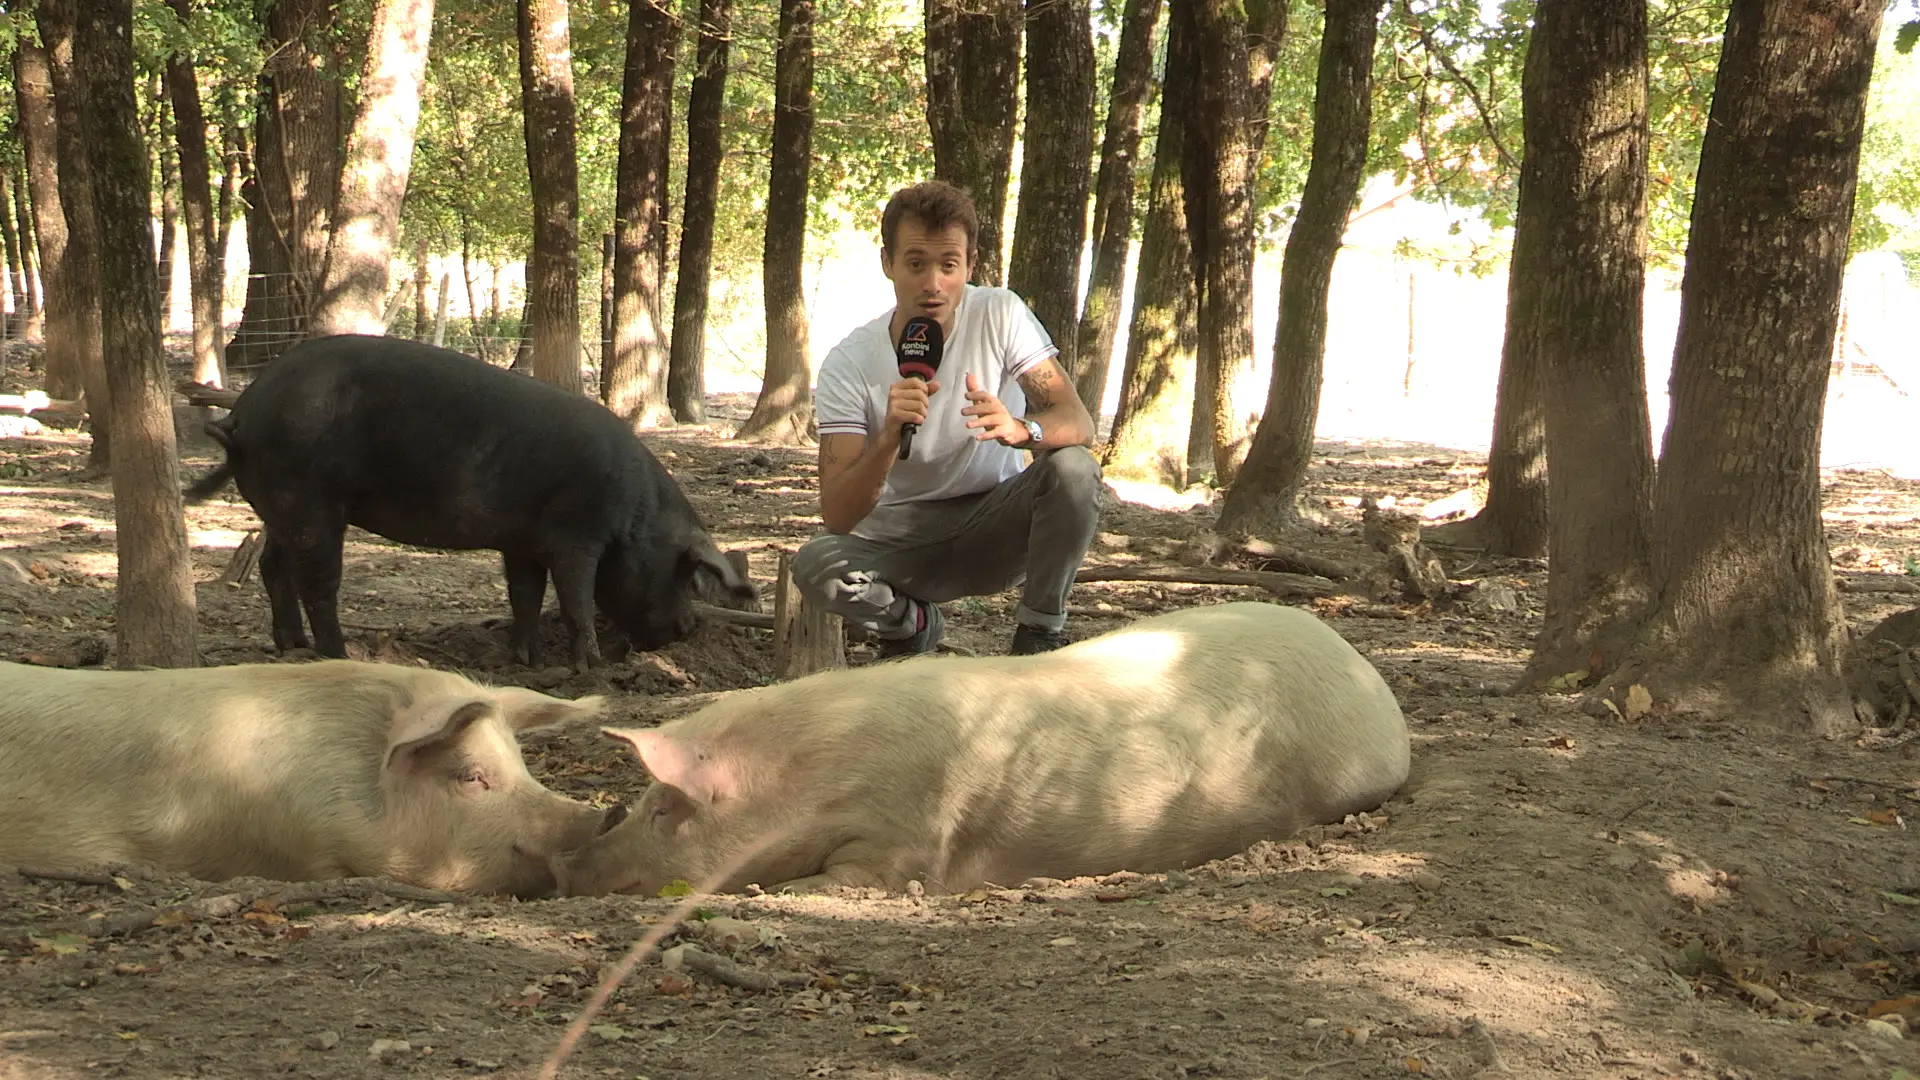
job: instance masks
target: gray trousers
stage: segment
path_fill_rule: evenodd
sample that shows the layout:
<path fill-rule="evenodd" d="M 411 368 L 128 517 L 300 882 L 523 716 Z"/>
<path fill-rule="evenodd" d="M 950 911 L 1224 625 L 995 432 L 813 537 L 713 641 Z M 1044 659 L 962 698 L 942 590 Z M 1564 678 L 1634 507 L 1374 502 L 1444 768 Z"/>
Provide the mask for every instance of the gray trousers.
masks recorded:
<path fill-rule="evenodd" d="M 1085 447 L 1067 447 L 1041 453 L 1019 474 L 982 493 L 954 498 L 878 506 L 848 534 L 821 533 L 801 548 L 791 565 L 796 586 L 806 597 L 883 638 L 907 637 L 915 630 L 908 598 L 936 604 L 962 597 L 996 593 L 1025 582 L 1016 621 L 1055 631 L 1064 626 L 1067 597 L 1081 562 L 1096 534 L 1102 470 Z"/>

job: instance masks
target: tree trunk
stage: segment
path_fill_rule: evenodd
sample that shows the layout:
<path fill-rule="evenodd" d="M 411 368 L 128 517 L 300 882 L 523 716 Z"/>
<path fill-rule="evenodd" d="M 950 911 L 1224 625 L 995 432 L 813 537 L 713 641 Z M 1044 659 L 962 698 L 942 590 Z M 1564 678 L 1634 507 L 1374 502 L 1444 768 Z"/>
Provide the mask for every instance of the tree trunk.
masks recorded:
<path fill-rule="evenodd" d="M 1027 99 L 1021 184 L 1008 278 L 1009 287 L 1025 299 L 1059 350 L 1059 362 L 1070 377 L 1077 369 L 1076 348 L 1080 267 L 1086 236 L 1092 142 L 1094 63 L 1088 0 L 1027 0 Z"/>
<path fill-rule="evenodd" d="M 421 238 L 416 245 L 414 272 L 414 341 L 428 341 L 431 333 L 428 297 L 428 292 L 431 286 L 430 265 L 431 255 L 427 239 Z"/>
<path fill-rule="evenodd" d="M 16 327 L 17 336 L 29 338 L 41 336 L 43 332 L 43 313 L 42 288 L 44 282 L 29 193 L 28 171 L 23 164 L 15 173 L 11 206 L 0 206 L 0 216 L 9 214 L 20 246 L 19 259 L 12 265 L 19 278 L 18 287 L 25 303 L 25 322 Z"/>
<path fill-rule="evenodd" d="M 1299 497 L 1311 459 L 1321 391 L 1331 273 L 1363 178 L 1370 136 L 1371 75 L 1379 14 L 1385 0 L 1328 0 L 1317 73 L 1310 168 L 1298 212 L 1285 245 L 1273 370 L 1266 405 L 1244 467 L 1222 504 L 1218 527 L 1223 533 L 1243 535 L 1296 523 L 1300 518 Z"/>
<path fill-rule="evenodd" d="M 935 161 L 934 177 L 967 191 L 975 203 L 980 225 L 974 283 L 1001 285 L 1005 203 L 1010 172 L 1018 101 L 1022 15 L 1020 0 L 925 0 L 925 55 L 928 120 Z"/>
<path fill-rule="evenodd" d="M 1135 214 L 1135 169 L 1145 105 L 1151 93 L 1155 26 L 1160 14 L 1160 0 L 1126 0 L 1102 144 L 1092 230 L 1095 245 L 1082 317 L 1076 335 L 1076 390 L 1092 416 L 1099 421 L 1121 309 Z"/>
<path fill-rule="evenodd" d="M 723 158 L 722 123 L 728 66 L 732 0 L 701 0 L 698 44 L 687 118 L 687 166 L 667 383 L 668 402 L 675 418 L 684 423 L 704 423 L 704 351 L 719 178 Z"/>
<path fill-rule="evenodd" d="M 1197 302 L 1185 215 L 1182 169 L 1185 118 L 1190 114 L 1194 81 L 1190 24 L 1170 18 L 1153 169 L 1142 234 L 1132 316 L 1120 395 L 1103 464 L 1107 477 L 1164 482 L 1177 489 L 1186 485 L 1188 425 L 1193 413 L 1194 358 L 1198 343 L 1193 321 Z"/>
<path fill-rule="evenodd" d="M 1855 721 L 1839 668 L 1847 637 L 1822 531 L 1818 461 L 1821 423 L 1853 207 L 1866 98 L 1884 5 L 1874 0 L 1733 0 L 1698 172 L 1672 377 L 1672 411 L 1654 491 L 1653 603 L 1638 641 L 1602 691 L 1643 683 L 1658 703 L 1740 717 L 1808 723 L 1820 734 L 1843 730 Z"/>
<path fill-rule="evenodd" d="M 525 141 L 534 214 L 532 257 L 528 266 L 528 316 L 532 322 L 531 363 L 534 376 L 578 394 L 581 390 L 579 286 L 579 205 L 575 106 L 570 47 L 568 0 L 519 0 L 517 8 Z"/>
<path fill-rule="evenodd" d="M 167 60 L 166 80 L 175 122 L 181 193 L 186 228 L 192 313 L 192 344 L 195 380 L 213 386 L 225 385 L 222 351 L 221 300 L 222 283 L 216 275 L 215 247 L 218 241 L 207 142 L 207 129 L 199 95 L 195 66 L 190 54 L 181 52 Z M 168 0 L 183 25 L 190 24 L 193 0 Z"/>
<path fill-rule="evenodd" d="M 173 268 L 181 223 L 177 158 L 165 150 L 170 141 L 167 136 L 171 111 L 161 95 L 164 89 L 156 84 L 152 141 L 158 161 L 161 213 L 159 246 L 156 256 L 157 296 L 156 300 L 159 322 L 163 335 L 169 325 L 171 313 Z"/>
<path fill-rule="evenodd" d="M 382 334 L 392 254 L 407 189 L 433 18 L 434 0 L 378 0 L 375 7 L 367 61 L 362 74 L 356 118 L 348 137 L 337 204 L 318 301 L 308 320 L 307 337 L 349 333 Z"/>
<path fill-rule="evenodd" d="M 632 0 L 628 26 L 616 184 L 615 334 L 613 354 L 602 362 L 602 401 L 636 429 L 658 426 L 672 421 L 666 398 L 666 349 L 664 311 L 673 80 L 677 46 L 677 20 L 672 10 L 657 6 L 665 0 Z"/>
<path fill-rule="evenodd" d="M 1236 0 L 1174 0 L 1174 9 L 1189 9 L 1199 74 L 1193 119 L 1186 127 L 1185 194 L 1199 300 L 1195 426 L 1210 424 L 1209 464 L 1220 485 L 1231 485 L 1247 452 L 1249 436 L 1232 395 L 1233 383 L 1253 364 L 1252 274 L 1254 254 L 1253 183 L 1256 157 L 1252 143 L 1253 126 L 1246 11 Z"/>
<path fill-rule="evenodd" d="M 767 361 L 762 390 L 754 409 L 736 437 L 791 446 L 809 441 L 814 431 L 808 319 L 804 301 L 803 278 L 812 128 L 813 34 L 814 9 L 812 0 L 782 0 L 775 77 L 776 97 L 763 262 L 767 342 Z"/>
<path fill-rule="evenodd" d="M 1541 263 L 1547 255 L 1540 246 L 1543 233 L 1530 234 L 1525 225 L 1517 225 L 1510 254 L 1505 323 L 1487 473 L 1487 496 L 1484 508 L 1460 528 L 1470 544 L 1499 555 L 1530 558 L 1544 555 L 1549 541 L 1549 484 L 1546 453 L 1546 422 L 1536 322 L 1541 313 Z M 1519 185 L 1519 204 L 1526 205 L 1525 167 Z"/>
<path fill-rule="evenodd" d="M 119 666 L 190 667 L 199 665 L 193 583 L 176 464 L 171 394 L 161 344 L 146 151 L 133 95 L 132 0 L 89 0 L 75 34 L 75 55 L 80 58 L 77 85 L 85 93 L 94 207 L 99 225 L 98 281 L 106 314 L 104 328 L 114 428 L 113 496 L 118 562 L 116 589 L 117 662 Z"/>
<path fill-rule="evenodd" d="M 58 169 L 58 135 L 53 100 L 52 76 L 46 48 L 22 39 L 14 52 L 14 73 L 20 132 L 30 193 L 42 287 L 45 392 L 55 399 L 72 400 L 84 390 L 82 356 L 85 345 L 78 295 L 66 284 L 67 252 L 67 227 Z"/>
<path fill-rule="evenodd" d="M 91 445 L 87 473 L 104 474 L 111 465 L 112 405 L 104 366 L 100 285 L 100 233 L 95 213 L 94 186 L 89 150 L 92 135 L 75 50 L 76 0 L 41 0 L 36 11 L 41 40 L 44 44 L 51 81 L 61 210 L 66 224 L 66 241 L 62 258 L 61 286 L 69 295 L 71 321 L 64 323 L 74 342 L 74 362 L 87 396 Z M 150 222 L 141 229 L 150 239 Z M 57 328 L 49 322 L 49 337 Z"/>
<path fill-rule="evenodd" d="M 341 177 L 343 109 L 341 83 L 345 60 L 328 40 L 333 33 L 335 0 L 272 0 L 266 17 L 265 66 L 260 80 L 251 163 L 241 190 L 246 203 L 249 274 L 246 303 L 225 357 L 230 367 L 249 368 L 267 362 L 301 339 L 322 280 Z"/>
<path fill-rule="evenodd" d="M 1645 0 L 1543 0 L 1536 14 L 1523 75 L 1525 145 L 1516 229 L 1515 281 L 1529 283 L 1528 345 L 1546 413 L 1545 446 L 1551 520 L 1546 617 L 1525 677 L 1532 684 L 1593 666 L 1603 669 L 1619 655 L 1649 598 L 1649 537 L 1653 468 L 1642 342 L 1648 148 L 1647 10 Z"/>
<path fill-rule="evenodd" d="M 14 217 L 11 178 L 7 170 L 0 168 L 0 242 L 4 247 L 7 309 L 11 314 L 3 318 L 4 326 L 0 326 L 0 339 L 10 340 L 22 338 L 31 318 L 28 308 L 27 275 L 23 261 L 25 252 Z"/>

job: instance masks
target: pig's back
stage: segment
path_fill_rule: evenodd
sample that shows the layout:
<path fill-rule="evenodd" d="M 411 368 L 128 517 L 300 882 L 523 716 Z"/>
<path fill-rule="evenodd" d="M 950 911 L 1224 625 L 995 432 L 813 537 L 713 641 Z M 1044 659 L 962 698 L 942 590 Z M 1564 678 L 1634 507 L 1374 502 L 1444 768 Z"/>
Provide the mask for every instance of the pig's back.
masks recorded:
<path fill-rule="evenodd" d="M 1399 706 L 1376 670 L 1334 631 L 1306 612 L 1262 602 L 1192 609 L 1155 617 L 1040 657 L 922 659 L 820 676 L 756 692 L 765 699 L 739 716 L 737 727 L 820 797 L 821 810 L 895 821 L 927 848 L 907 871 L 944 887 L 1190 865 L 1380 804 L 1406 780 L 1409 738 Z M 804 716 L 806 731 L 781 721 Z"/>
<path fill-rule="evenodd" d="M 352 523 L 403 542 L 442 547 L 512 546 L 518 530 L 549 532 L 554 515 L 566 518 L 570 531 L 616 536 L 636 514 L 635 502 L 652 498 L 664 469 L 616 416 L 590 399 L 456 352 L 389 338 L 343 336 L 305 342 L 283 355 L 236 401 L 231 420 L 243 493 L 251 500 L 277 485 L 294 484 L 310 496 L 329 495 L 347 501 Z"/>
<path fill-rule="evenodd" d="M 236 861 L 257 867 L 263 847 L 307 852 L 307 861 L 278 867 L 289 875 L 314 863 L 327 866 L 335 843 L 301 834 L 313 831 L 317 806 L 330 836 L 354 835 L 353 823 L 379 814 L 378 768 L 385 750 L 385 720 L 406 688 L 395 679 L 338 679 L 310 670 L 324 665 L 258 665 L 171 671 L 66 671 L 0 663 L 0 864 L 72 866 L 124 861 L 183 866 L 207 877 L 224 877 Z"/>

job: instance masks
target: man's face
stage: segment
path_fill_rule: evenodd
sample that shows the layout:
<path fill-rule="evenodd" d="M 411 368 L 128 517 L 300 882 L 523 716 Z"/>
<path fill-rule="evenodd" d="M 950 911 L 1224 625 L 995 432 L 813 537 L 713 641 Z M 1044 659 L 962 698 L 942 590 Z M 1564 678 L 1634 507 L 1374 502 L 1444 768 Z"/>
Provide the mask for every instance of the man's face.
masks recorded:
<path fill-rule="evenodd" d="M 939 323 L 943 332 L 952 333 L 954 312 L 973 269 L 964 226 L 956 222 L 937 230 L 929 228 L 923 220 L 909 213 L 898 222 L 892 253 L 882 252 L 883 271 L 893 284 L 897 305 L 895 319 L 896 329 L 914 315 L 926 315 Z"/>

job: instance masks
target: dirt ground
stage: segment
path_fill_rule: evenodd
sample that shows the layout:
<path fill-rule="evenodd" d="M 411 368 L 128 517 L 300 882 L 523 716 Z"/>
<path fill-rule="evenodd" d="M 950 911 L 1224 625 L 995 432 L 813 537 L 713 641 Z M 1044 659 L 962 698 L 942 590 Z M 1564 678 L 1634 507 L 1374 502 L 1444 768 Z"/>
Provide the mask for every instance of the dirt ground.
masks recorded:
<path fill-rule="evenodd" d="M 1510 1077 L 1905 1078 L 1920 1076 L 1920 852 L 1908 816 L 1920 814 L 1920 744 L 1887 737 L 1821 742 L 1723 717 L 1588 717 L 1568 694 L 1506 694 L 1541 615 L 1544 566 L 1438 551 L 1455 584 L 1511 588 L 1516 606 L 1317 603 L 1316 610 L 1375 663 L 1400 697 L 1414 735 L 1415 779 L 1380 811 L 1185 871 L 1038 883 L 961 895 L 730 896 L 703 900 L 665 942 L 699 941 L 780 985 L 752 990 L 646 959 L 624 980 L 560 1069 L 560 1077 L 1102 1078 Z M 0 1080 L 136 1077 L 535 1077 L 600 980 L 675 901 L 639 898 L 433 903 L 351 888 L 298 899 L 273 882 L 197 882 L 127 869 L 98 883 L 0 877 Z M 691 640 L 584 675 L 506 665 L 505 594 L 493 555 L 418 552 L 357 532 L 350 536 L 342 612 L 360 654 L 572 694 L 611 692 L 616 723 L 650 722 L 715 692 L 766 682 L 772 657 L 765 631 L 708 624 Z M 112 641 L 114 538 L 109 484 L 80 478 L 85 436 L 57 429 L 0 438 L 0 658 L 75 659 Z M 771 583 L 779 550 L 803 541 L 814 521 L 812 454 L 726 442 L 752 402 L 716 398 L 716 425 L 648 436 L 725 546 L 749 551 L 755 580 Z M 1830 473 L 1825 485 L 1829 537 L 1856 631 L 1916 602 L 1906 570 L 1920 570 L 1919 486 L 1877 474 Z M 1358 497 L 1391 495 L 1412 509 L 1466 487 L 1482 462 L 1434 448 L 1323 444 L 1311 478 L 1333 524 L 1298 544 L 1325 557 L 1365 563 Z M 254 518 L 232 490 L 189 513 L 203 648 L 209 663 L 270 662 L 267 607 L 256 578 L 236 588 L 217 580 Z M 642 773 L 590 727 L 530 737 L 532 770 L 557 791 L 602 802 L 635 798 Z M 1110 500 L 1089 565 L 1178 565 L 1214 510 L 1168 512 Z M 1247 587 L 1102 582 L 1077 589 L 1072 629 L 1085 636 L 1166 608 L 1272 596 Z M 1012 595 L 951 605 L 949 639 L 985 653 L 1005 650 Z M 116 917 L 157 908 L 150 928 L 108 934 Z"/>

